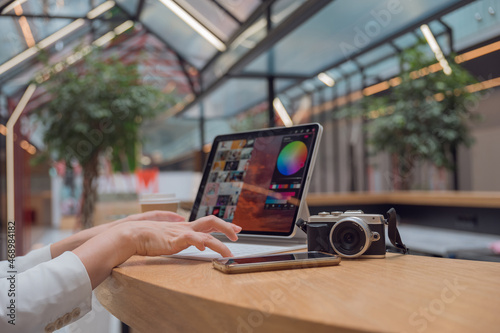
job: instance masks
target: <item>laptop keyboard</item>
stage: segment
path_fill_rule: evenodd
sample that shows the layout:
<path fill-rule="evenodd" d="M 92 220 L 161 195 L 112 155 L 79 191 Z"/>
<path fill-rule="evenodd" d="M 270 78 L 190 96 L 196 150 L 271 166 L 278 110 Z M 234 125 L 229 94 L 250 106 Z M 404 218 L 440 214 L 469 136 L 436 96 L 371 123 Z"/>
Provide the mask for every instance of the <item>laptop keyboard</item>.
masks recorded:
<path fill-rule="evenodd" d="M 248 256 L 257 256 L 277 253 L 302 249 L 306 249 L 306 244 L 297 244 L 281 246 L 273 245 L 252 244 L 244 243 L 224 243 L 231 251 L 235 257 Z M 214 259 L 223 257 L 220 254 L 208 248 L 204 251 L 199 251 L 196 247 L 192 246 L 176 254 L 168 257 L 173 257 L 191 259 L 210 261 Z"/>

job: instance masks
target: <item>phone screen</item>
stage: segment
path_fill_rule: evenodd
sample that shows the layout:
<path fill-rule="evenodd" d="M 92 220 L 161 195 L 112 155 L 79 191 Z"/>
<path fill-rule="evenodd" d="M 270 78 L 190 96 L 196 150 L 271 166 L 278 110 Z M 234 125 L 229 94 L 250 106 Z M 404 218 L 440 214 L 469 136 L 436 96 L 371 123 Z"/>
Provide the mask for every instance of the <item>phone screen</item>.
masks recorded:
<path fill-rule="evenodd" d="M 303 252 L 299 253 L 292 253 L 255 257 L 238 258 L 234 258 L 226 259 L 228 261 L 222 263 L 227 265 L 238 264 L 266 263 L 269 262 L 292 261 L 300 260 L 315 259 L 329 257 L 336 257 L 335 255 L 327 253 L 319 252 Z"/>

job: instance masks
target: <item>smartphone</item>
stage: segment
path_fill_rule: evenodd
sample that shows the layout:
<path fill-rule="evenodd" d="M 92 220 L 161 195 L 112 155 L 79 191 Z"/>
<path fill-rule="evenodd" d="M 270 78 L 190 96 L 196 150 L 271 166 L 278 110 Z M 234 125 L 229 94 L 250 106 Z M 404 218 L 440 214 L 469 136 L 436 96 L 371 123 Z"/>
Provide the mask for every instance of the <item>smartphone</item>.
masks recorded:
<path fill-rule="evenodd" d="M 214 259 L 213 262 L 213 267 L 218 270 L 224 273 L 238 273 L 264 271 L 287 269 L 291 269 L 311 267 L 316 267 L 336 265 L 340 264 L 341 258 L 337 255 L 316 251 L 308 251 L 310 252 L 289 253 L 263 256 L 253 257 L 238 257 Z"/>

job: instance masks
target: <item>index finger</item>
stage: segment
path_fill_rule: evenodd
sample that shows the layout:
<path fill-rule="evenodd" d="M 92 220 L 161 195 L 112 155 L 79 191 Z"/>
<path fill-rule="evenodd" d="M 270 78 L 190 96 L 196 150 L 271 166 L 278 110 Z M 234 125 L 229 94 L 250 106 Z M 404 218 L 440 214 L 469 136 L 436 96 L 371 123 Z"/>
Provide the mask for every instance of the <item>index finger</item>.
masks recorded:
<path fill-rule="evenodd" d="M 207 216 L 190 223 L 194 231 L 207 233 L 212 232 L 221 232 L 225 234 L 230 240 L 235 241 L 238 239 L 237 232 L 241 231 L 241 227 L 232 224 L 214 216 Z"/>
<path fill-rule="evenodd" d="M 201 232 L 190 232 L 182 235 L 179 239 L 180 243 L 176 244 L 181 246 L 176 248 L 177 251 L 187 248 L 191 245 L 196 247 L 199 251 L 204 251 L 207 247 L 216 252 L 220 254 L 224 257 L 233 257 L 232 253 L 226 245 L 211 235 Z"/>
<path fill-rule="evenodd" d="M 204 244 L 212 250 L 220 254 L 224 257 L 232 257 L 234 256 L 228 247 L 218 239 L 212 237 L 212 238 L 207 240 Z"/>

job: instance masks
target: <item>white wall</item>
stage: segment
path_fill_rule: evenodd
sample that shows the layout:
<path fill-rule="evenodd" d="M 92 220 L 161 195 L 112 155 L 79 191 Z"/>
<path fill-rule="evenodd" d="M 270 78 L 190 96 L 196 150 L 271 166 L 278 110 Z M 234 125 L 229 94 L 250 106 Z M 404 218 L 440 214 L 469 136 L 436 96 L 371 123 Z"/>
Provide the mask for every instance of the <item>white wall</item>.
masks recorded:
<path fill-rule="evenodd" d="M 459 157 L 459 173 L 461 180 L 461 190 L 484 191 L 500 191 L 500 106 L 500 89 L 497 88 L 484 91 L 479 102 L 473 109 L 480 114 L 481 119 L 472 125 L 472 135 L 475 141 L 471 147 L 467 149 L 461 149 Z"/>
<path fill-rule="evenodd" d="M 189 171 L 170 171 L 166 172 L 160 172 L 158 182 L 158 193 L 173 193 L 182 201 L 191 201 L 195 198 L 201 179 L 201 173 Z M 114 174 L 110 176 L 100 176 L 99 181 L 98 190 L 99 194 L 112 194 L 135 193 L 137 189 L 137 180 L 135 174 Z"/>
<path fill-rule="evenodd" d="M 472 183 L 473 190 L 480 191 L 500 191 L 500 127 L 496 127 L 475 132 L 475 144 L 471 150 Z"/>
<path fill-rule="evenodd" d="M 202 174 L 198 172 L 179 171 L 177 172 L 172 171 L 168 172 L 161 172 L 159 178 L 159 193 L 173 193 L 182 201 L 194 201 L 201 180 Z"/>

